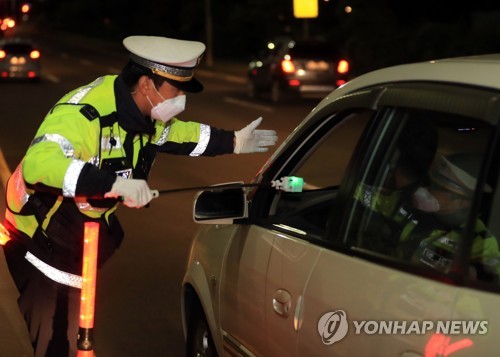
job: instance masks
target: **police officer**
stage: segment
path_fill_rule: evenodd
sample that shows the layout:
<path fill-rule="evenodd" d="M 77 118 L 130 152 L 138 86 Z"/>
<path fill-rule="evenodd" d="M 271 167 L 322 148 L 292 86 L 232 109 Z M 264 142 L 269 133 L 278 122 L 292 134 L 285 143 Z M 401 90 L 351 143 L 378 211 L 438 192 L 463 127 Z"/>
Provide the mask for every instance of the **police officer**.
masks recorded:
<path fill-rule="evenodd" d="M 414 262 L 427 265 L 439 271 L 448 272 L 455 255 L 460 240 L 465 232 L 465 228 L 470 212 L 474 191 L 476 187 L 481 159 L 476 153 L 458 153 L 446 156 L 440 156 L 429 172 L 430 178 L 430 184 L 426 189 L 428 193 L 425 198 L 432 202 L 423 206 L 431 208 L 410 222 L 404 230 L 401 239 L 407 257 L 411 257 Z M 483 221 L 477 218 L 474 229 L 474 236 L 471 249 L 470 259 L 471 267 L 470 271 L 471 277 L 481 280 L 497 281 L 500 273 L 500 254 L 497 240 L 486 227 Z M 491 192 L 490 186 L 484 186 L 484 192 Z"/>
<path fill-rule="evenodd" d="M 4 224 L 11 237 L 4 248 L 9 270 L 20 293 L 19 306 L 27 324 L 35 356 L 75 356 L 81 279 L 84 221 L 100 222 L 99 267 L 112 255 L 123 239 L 123 233 L 115 212 L 120 199 L 128 207 L 139 208 L 148 204 L 153 197 L 146 181 L 157 152 L 195 156 L 210 156 L 233 153 L 264 152 L 277 141 L 276 132 L 271 130 L 257 130 L 261 117 L 238 131 L 221 130 L 202 123 L 180 121 L 174 117 L 184 110 L 186 99 L 185 92 L 198 93 L 204 88 L 193 74 L 205 49 L 204 43 L 151 36 L 132 36 L 124 39 L 123 44 L 130 53 L 130 60 L 120 74 L 103 76 L 63 96 L 52 108 L 43 121 L 24 157 L 9 180 L 6 192 L 7 207 Z"/>

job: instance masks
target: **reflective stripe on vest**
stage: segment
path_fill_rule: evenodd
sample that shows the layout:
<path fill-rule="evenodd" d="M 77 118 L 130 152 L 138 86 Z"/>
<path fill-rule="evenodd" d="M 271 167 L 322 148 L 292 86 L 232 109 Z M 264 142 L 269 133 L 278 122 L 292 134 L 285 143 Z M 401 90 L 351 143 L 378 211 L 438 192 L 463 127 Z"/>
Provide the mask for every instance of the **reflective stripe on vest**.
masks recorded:
<path fill-rule="evenodd" d="M 200 125 L 200 137 L 197 145 L 195 148 L 189 155 L 194 157 L 202 155 L 205 151 L 208 145 L 210 138 L 211 130 L 209 125 L 201 124 Z"/>
<path fill-rule="evenodd" d="M 29 252 L 26 252 L 25 259 L 29 262 L 42 273 L 49 278 L 54 281 L 58 283 L 72 287 L 81 289 L 82 285 L 82 277 L 77 275 L 65 272 L 57 269 L 47 264 L 39 259 Z"/>

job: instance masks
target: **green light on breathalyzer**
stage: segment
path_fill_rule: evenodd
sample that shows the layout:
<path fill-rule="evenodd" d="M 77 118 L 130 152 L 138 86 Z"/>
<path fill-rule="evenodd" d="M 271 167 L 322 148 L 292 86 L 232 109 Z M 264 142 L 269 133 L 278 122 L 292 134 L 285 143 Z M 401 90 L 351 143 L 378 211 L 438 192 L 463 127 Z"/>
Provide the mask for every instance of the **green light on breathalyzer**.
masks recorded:
<path fill-rule="evenodd" d="M 303 178 L 294 176 L 290 176 L 289 178 L 288 176 L 288 184 L 289 188 L 288 192 L 302 192 L 303 186 L 304 186 L 304 182 Z"/>

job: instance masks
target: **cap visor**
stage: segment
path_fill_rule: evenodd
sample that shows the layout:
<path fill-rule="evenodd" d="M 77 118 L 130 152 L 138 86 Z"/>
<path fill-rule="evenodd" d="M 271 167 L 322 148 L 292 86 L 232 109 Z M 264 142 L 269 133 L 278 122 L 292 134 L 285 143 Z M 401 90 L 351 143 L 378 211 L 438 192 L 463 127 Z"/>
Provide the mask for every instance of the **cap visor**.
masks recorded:
<path fill-rule="evenodd" d="M 193 77 L 190 81 L 184 82 L 177 81 L 166 78 L 165 79 L 168 83 L 177 88 L 185 92 L 196 93 L 201 92 L 204 88 L 203 84 Z"/>

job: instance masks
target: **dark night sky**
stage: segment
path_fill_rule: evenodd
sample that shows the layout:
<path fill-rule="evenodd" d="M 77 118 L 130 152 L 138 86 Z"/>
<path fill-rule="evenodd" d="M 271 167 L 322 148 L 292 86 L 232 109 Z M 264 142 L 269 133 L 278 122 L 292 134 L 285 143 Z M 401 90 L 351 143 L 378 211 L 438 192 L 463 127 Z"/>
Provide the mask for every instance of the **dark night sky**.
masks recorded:
<path fill-rule="evenodd" d="M 32 0 L 33 8 L 30 20 L 42 25 L 93 36 L 105 37 L 119 40 L 131 34 L 141 34 L 161 35 L 207 42 L 206 19 L 206 3 L 211 2 L 210 16 L 213 24 L 213 50 L 216 56 L 247 60 L 261 48 L 266 41 L 280 35 L 320 37 L 330 40 L 353 61 L 361 72 L 393 64 L 461 55 L 500 52 L 500 0 L 476 0 L 469 3 L 447 0 L 319 0 L 319 18 L 306 20 L 293 18 L 293 0 L 191 0 L 187 1 L 151 0 L 134 1 L 130 0 Z M 12 0 L 0 0 L 0 11 L 16 2 Z M 349 15 L 343 10 L 348 4 L 354 9 Z"/>

